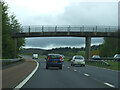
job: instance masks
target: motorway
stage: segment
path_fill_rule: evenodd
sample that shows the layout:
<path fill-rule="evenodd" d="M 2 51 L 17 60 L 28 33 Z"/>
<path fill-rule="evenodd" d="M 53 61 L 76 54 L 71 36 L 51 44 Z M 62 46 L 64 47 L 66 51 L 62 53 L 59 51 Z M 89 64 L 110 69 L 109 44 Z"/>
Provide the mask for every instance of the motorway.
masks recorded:
<path fill-rule="evenodd" d="M 39 63 L 39 67 L 35 74 L 28 81 L 22 88 L 117 88 L 118 86 L 118 73 L 117 71 L 113 71 L 105 69 L 99 68 L 92 66 L 88 66 L 82 67 L 76 66 L 72 67 L 69 62 L 64 62 L 63 64 L 63 68 L 64 69 L 60 70 L 56 67 L 50 67 L 48 70 L 44 67 L 46 67 L 46 63 L 45 59 L 37 59 L 35 60 Z"/>

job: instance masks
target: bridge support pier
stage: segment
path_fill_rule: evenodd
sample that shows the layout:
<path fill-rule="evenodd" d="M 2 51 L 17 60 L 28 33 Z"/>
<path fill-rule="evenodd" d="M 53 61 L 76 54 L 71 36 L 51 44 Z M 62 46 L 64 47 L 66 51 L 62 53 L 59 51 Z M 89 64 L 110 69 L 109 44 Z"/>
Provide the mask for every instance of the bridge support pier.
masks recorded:
<path fill-rule="evenodd" d="M 14 38 L 14 45 L 15 43 L 14 52 L 14 58 L 17 58 L 17 38 Z"/>
<path fill-rule="evenodd" d="M 85 54 L 86 60 L 89 60 L 90 56 L 90 52 L 91 44 L 91 37 L 86 37 L 86 48 L 85 46 L 86 50 Z"/>

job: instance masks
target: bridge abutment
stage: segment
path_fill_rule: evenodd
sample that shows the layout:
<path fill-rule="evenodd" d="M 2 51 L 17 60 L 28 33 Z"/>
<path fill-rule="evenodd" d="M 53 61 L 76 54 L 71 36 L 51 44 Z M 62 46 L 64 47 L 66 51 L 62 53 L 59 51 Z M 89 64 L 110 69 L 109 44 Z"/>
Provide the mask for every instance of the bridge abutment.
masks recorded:
<path fill-rule="evenodd" d="M 17 38 L 14 38 L 15 47 L 14 48 L 14 58 L 17 58 Z"/>
<path fill-rule="evenodd" d="M 86 37 L 86 42 L 85 40 L 86 46 L 85 47 L 86 49 L 85 56 L 88 61 L 90 57 L 90 55 L 91 43 L 91 37 Z"/>

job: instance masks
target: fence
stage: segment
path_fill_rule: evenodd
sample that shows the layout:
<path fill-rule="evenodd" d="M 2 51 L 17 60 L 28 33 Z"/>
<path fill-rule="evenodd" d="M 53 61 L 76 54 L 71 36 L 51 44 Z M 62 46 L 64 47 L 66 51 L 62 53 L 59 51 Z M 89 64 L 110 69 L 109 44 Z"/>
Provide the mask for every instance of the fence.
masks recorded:
<path fill-rule="evenodd" d="M 46 25 L 42 26 L 22 26 L 22 30 L 21 33 L 25 32 L 26 33 L 30 32 L 28 33 L 33 32 L 117 32 L 118 31 L 118 27 L 116 26 L 99 26 L 85 25 L 80 25 L 82 26 L 78 25 L 67 25 L 69 26 L 65 25 L 61 25 L 55 26 Z"/>

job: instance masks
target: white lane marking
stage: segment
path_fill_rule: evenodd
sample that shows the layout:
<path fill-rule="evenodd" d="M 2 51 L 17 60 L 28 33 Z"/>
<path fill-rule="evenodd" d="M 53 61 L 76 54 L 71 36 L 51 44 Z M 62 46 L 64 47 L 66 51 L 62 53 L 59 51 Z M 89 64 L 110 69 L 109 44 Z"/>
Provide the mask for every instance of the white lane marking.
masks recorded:
<path fill-rule="evenodd" d="M 115 87 L 115 86 L 108 83 L 103 83 L 106 85 L 110 87 Z"/>
<path fill-rule="evenodd" d="M 63 64 L 63 66 L 64 66 L 64 65 Z"/>
<path fill-rule="evenodd" d="M 77 70 L 74 70 L 75 73 Z"/>
<path fill-rule="evenodd" d="M 20 84 L 16 86 L 13 90 L 16 90 L 16 88 L 19 89 L 32 77 L 37 70 L 39 66 L 39 63 L 35 60 L 34 60 L 37 64 L 36 68 L 32 71 L 32 73 L 27 76 L 21 83 L 18 83 Z"/>
<path fill-rule="evenodd" d="M 84 74 L 85 76 L 89 76 L 89 74 Z"/>
<path fill-rule="evenodd" d="M 69 68 L 71 67 L 66 67 Z"/>

